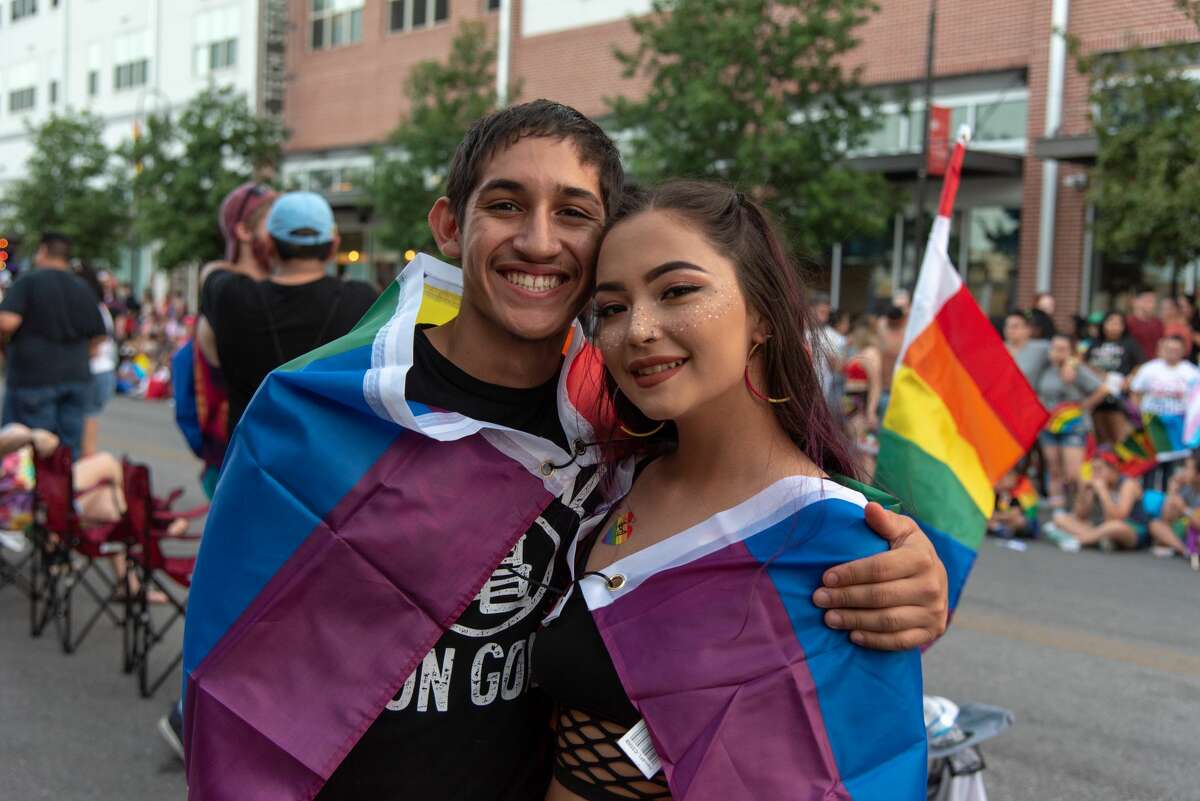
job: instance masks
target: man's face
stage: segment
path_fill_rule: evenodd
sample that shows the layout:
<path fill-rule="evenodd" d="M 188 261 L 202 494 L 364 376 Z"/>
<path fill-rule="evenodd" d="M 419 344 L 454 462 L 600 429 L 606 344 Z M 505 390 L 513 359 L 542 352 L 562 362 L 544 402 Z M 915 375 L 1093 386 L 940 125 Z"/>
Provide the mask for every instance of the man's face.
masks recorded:
<path fill-rule="evenodd" d="M 1156 300 L 1156 295 L 1152 292 L 1143 292 L 1136 296 L 1133 305 L 1133 309 L 1136 314 L 1142 317 L 1148 318 L 1153 316 Z"/>
<path fill-rule="evenodd" d="M 1168 364 L 1173 366 L 1182 361 L 1184 353 L 1184 347 L 1182 343 L 1176 339 L 1172 338 L 1166 338 L 1161 341 L 1160 348 L 1160 352 L 1162 357 Z"/>
<path fill-rule="evenodd" d="M 517 339 L 534 342 L 561 336 L 589 298 L 596 254 L 605 218 L 597 168 L 581 162 L 573 143 L 547 138 L 526 138 L 492 155 L 466 205 L 464 217 L 453 242 L 443 244 L 443 252 L 462 261 L 465 304 Z"/>

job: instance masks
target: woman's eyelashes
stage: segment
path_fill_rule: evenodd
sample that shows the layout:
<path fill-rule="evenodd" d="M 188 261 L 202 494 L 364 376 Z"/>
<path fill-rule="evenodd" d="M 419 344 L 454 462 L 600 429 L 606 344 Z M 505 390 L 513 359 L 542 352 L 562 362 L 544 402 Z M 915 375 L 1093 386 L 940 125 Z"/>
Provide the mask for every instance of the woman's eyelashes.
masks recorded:
<path fill-rule="evenodd" d="M 681 298 L 685 296 L 699 291 L 702 287 L 698 285 L 686 284 L 679 284 L 666 288 L 661 295 L 661 300 L 671 300 Z"/>
<path fill-rule="evenodd" d="M 610 317 L 625 310 L 625 307 L 618 303 L 610 302 L 606 303 L 597 304 L 596 314 L 598 318 L 603 319 Z"/>
<path fill-rule="evenodd" d="M 664 289 L 659 295 L 659 301 L 668 302 L 680 299 L 700 291 L 703 287 L 699 285 L 687 284 L 677 284 Z M 614 301 L 597 302 L 596 313 L 598 318 L 605 319 L 629 310 L 625 304 Z"/>

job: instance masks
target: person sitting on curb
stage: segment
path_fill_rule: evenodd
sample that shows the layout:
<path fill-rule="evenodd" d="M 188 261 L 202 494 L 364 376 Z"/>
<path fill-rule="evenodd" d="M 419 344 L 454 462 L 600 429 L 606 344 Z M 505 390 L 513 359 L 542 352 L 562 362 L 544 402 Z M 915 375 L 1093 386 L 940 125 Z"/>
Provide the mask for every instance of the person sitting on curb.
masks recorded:
<path fill-rule="evenodd" d="M 1200 507 L 1200 468 L 1198 464 L 1200 453 L 1193 451 L 1169 480 L 1167 491 L 1159 516 L 1149 522 L 1149 530 L 1154 542 L 1155 554 L 1166 557 L 1176 554 L 1186 558 L 1188 554 L 1184 542 L 1188 529 Z"/>
<path fill-rule="evenodd" d="M 1081 483 L 1072 512 L 1059 511 L 1054 514 L 1052 521 L 1042 526 L 1046 535 L 1064 551 L 1077 552 L 1081 547 L 1095 545 L 1108 551 L 1117 548 L 1132 550 L 1148 547 L 1150 540 L 1148 525 L 1149 519 L 1142 503 L 1143 491 L 1139 481 L 1120 475 L 1118 456 L 1108 448 L 1096 451 L 1091 462 L 1092 479 Z"/>

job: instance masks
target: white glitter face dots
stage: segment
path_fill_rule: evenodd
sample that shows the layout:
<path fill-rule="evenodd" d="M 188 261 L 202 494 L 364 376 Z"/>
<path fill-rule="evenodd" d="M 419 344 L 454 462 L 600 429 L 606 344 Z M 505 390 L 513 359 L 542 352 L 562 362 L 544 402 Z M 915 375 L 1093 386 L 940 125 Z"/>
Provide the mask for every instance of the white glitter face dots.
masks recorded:
<path fill-rule="evenodd" d="M 653 419 L 671 419 L 740 379 L 749 347 L 748 314 L 733 262 L 715 249 L 695 226 L 679 216 L 659 211 L 647 211 L 619 223 L 602 243 L 598 261 L 595 300 L 596 325 L 595 339 L 621 392 Z"/>

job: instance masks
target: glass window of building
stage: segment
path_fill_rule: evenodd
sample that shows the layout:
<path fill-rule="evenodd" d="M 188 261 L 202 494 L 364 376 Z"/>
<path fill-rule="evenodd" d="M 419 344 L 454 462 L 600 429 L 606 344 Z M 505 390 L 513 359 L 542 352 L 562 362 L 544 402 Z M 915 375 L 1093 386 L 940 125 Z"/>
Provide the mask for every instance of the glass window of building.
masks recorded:
<path fill-rule="evenodd" d="M 146 85 L 149 77 L 149 61 L 150 49 L 149 30 L 119 36 L 113 42 L 113 60 L 115 65 L 113 69 L 113 79 L 114 89 L 119 91 Z"/>
<path fill-rule="evenodd" d="M 315 50 L 335 48 L 361 42 L 362 36 L 363 0 L 311 0 L 310 33 L 311 47 Z"/>
<path fill-rule="evenodd" d="M 58 82 L 55 80 L 50 80 L 48 88 L 48 101 L 50 105 L 56 105 L 58 98 Z"/>
<path fill-rule="evenodd" d="M 975 142 L 987 142 L 1017 140 L 1024 140 L 1027 133 L 1028 103 L 1026 99 L 980 104 L 975 109 L 975 129 L 972 136 Z"/>
<path fill-rule="evenodd" d="M 967 224 L 966 263 L 959 266 L 969 290 L 985 313 L 992 317 L 1001 316 L 1009 309 L 1015 298 L 1021 209 L 997 207 L 974 207 L 966 211 Z"/>
<path fill-rule="evenodd" d="M 890 298 L 892 291 L 892 273 L 895 237 L 894 228 L 890 228 L 886 233 L 876 238 L 862 238 L 851 240 L 843 245 L 841 258 L 840 289 L 838 301 L 838 307 L 853 314 L 878 311 L 886 298 Z"/>
<path fill-rule="evenodd" d="M 389 0 L 389 28 L 391 32 L 414 30 L 445 22 L 449 16 L 449 7 L 448 0 Z"/>
<path fill-rule="evenodd" d="M 37 10 L 37 0 L 13 0 L 11 7 L 11 20 L 14 22 L 23 18 L 36 14 Z"/>
<path fill-rule="evenodd" d="M 98 70 L 93 69 L 88 72 L 87 78 L 88 94 L 90 97 L 94 97 L 99 93 L 100 81 L 100 75 Z"/>
<path fill-rule="evenodd" d="M 215 71 L 236 66 L 237 54 L 239 11 L 238 6 L 230 6 L 223 8 L 211 9 L 196 15 L 194 25 L 193 67 L 196 76 L 203 76 Z"/>
<path fill-rule="evenodd" d="M 881 112 L 875 119 L 878 125 L 856 151 L 864 155 L 889 154 L 898 152 L 901 148 L 901 116 L 897 113 Z"/>
<path fill-rule="evenodd" d="M 28 87 L 20 89 L 9 91 L 8 104 L 8 108 L 9 112 L 23 112 L 32 110 L 36 104 L 36 87 Z"/>

